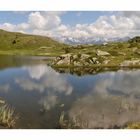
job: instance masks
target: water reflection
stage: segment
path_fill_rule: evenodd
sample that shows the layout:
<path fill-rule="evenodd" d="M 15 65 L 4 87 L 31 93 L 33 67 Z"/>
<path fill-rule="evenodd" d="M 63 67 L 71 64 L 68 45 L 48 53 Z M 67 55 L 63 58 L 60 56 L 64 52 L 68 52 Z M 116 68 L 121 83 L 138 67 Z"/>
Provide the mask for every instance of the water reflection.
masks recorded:
<path fill-rule="evenodd" d="M 46 65 L 36 65 L 38 66 L 33 66 L 23 67 L 23 69 L 28 71 L 30 79 L 26 80 L 22 79 L 16 79 L 16 82 L 23 88 L 27 90 L 31 90 L 35 89 L 40 91 L 40 92 L 45 90 L 46 89 L 52 92 L 56 93 L 64 93 L 66 95 L 70 95 L 72 93 L 73 87 L 67 81 L 65 77 L 54 70 L 50 67 Z M 37 83 L 33 81 L 34 79 L 38 80 Z"/>
<path fill-rule="evenodd" d="M 90 70 L 91 73 L 88 73 L 89 69 L 86 69 L 87 75 L 83 73 L 78 76 L 74 73 L 72 74 L 73 71 L 67 71 L 62 73 L 49 66 L 44 62 L 35 59 L 29 62 L 30 58 L 28 56 L 28 64 L 24 58 L 24 64 L 21 59 L 23 58 L 17 59 L 16 58 L 12 59 L 8 58 L 6 62 L 5 67 L 0 69 L 0 99 L 4 100 L 13 107 L 20 116 L 20 120 L 16 126 L 16 128 L 58 128 L 59 124 L 60 115 L 65 113 L 65 116 L 61 117 L 61 123 L 65 119 L 74 124 L 80 128 L 121 128 L 129 122 L 139 122 L 140 120 L 140 70 L 119 70 L 107 72 L 105 71 L 99 71 L 102 69 L 98 69 L 98 73 L 94 70 Z M 6 63 L 10 61 L 10 65 Z M 79 72 L 77 68 L 75 72 Z M 18 65 L 13 64 L 16 62 Z"/>
<path fill-rule="evenodd" d="M 102 78 L 97 82 L 94 88 L 95 91 L 99 93 L 105 93 L 118 94 L 116 95 L 120 94 L 123 95 L 123 94 L 127 96 L 133 96 L 137 94 L 140 94 L 140 70 L 132 71 L 127 71 L 119 70 L 118 72 L 114 72 L 106 73 L 107 78 L 104 78 L 104 76 L 100 75 Z"/>
<path fill-rule="evenodd" d="M 140 103 L 139 98 L 136 97 L 140 95 L 140 71 L 138 70 L 136 71 L 125 71 L 111 72 L 103 74 L 98 74 L 98 79 L 92 90 L 91 89 L 90 94 L 84 96 L 84 97 L 80 98 L 76 101 L 75 102 L 69 112 L 69 116 L 72 121 L 80 127 L 83 128 L 114 128 L 116 127 L 121 128 L 126 124 L 129 122 L 139 122 L 140 120 Z"/>
<path fill-rule="evenodd" d="M 0 92 L 3 93 L 8 93 L 9 92 L 11 88 L 9 84 L 3 84 L 5 85 L 0 85 Z"/>
<path fill-rule="evenodd" d="M 42 98 L 41 99 L 39 102 L 41 105 L 42 107 L 43 105 L 43 110 L 48 111 L 54 107 L 56 107 L 54 106 L 58 103 L 58 99 L 56 98 L 59 98 L 55 95 L 53 95 L 49 94 L 49 95 Z"/>

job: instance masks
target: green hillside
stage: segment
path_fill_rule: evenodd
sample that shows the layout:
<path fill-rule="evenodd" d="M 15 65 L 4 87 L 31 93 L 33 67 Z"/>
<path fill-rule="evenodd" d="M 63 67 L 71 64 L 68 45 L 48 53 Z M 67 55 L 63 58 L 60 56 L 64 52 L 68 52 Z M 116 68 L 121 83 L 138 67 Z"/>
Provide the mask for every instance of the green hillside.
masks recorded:
<path fill-rule="evenodd" d="M 17 54 L 22 55 L 26 54 L 35 55 L 49 55 L 51 52 L 51 55 L 57 55 L 57 52 L 59 52 L 59 56 L 61 53 L 65 53 L 63 51 L 66 46 L 67 48 L 67 45 L 58 42 L 48 37 L 41 36 L 35 35 L 30 35 L 19 33 L 13 32 L 9 32 L 2 30 L 0 30 L 0 54 Z"/>
<path fill-rule="evenodd" d="M 65 55 L 62 55 L 57 58 L 56 59 L 53 64 L 54 65 L 57 67 L 65 67 L 70 66 L 68 67 L 82 66 L 86 66 L 84 67 L 91 66 L 93 67 L 98 66 L 109 66 L 107 67 L 114 66 L 118 66 L 125 67 L 129 66 L 136 67 L 140 67 L 140 37 L 137 36 L 127 41 L 123 42 L 109 42 L 104 45 L 104 44 L 97 45 L 93 44 L 89 45 L 79 45 L 76 47 L 72 47 L 66 48 L 67 52 Z"/>

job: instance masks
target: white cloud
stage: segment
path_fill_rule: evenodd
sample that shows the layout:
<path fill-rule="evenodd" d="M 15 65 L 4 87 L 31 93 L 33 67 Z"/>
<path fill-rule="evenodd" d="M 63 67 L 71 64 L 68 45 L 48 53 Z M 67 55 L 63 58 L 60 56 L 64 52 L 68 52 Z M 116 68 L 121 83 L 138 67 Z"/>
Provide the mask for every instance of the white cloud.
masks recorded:
<path fill-rule="evenodd" d="M 0 25 L 0 29 L 1 28 L 12 31 L 16 31 L 29 32 L 35 34 L 43 35 L 51 37 L 57 38 L 62 41 L 66 38 L 68 37 L 80 39 L 94 38 L 98 37 L 107 38 L 124 37 L 128 36 L 132 37 L 138 35 L 140 35 L 140 12 L 132 12 L 126 11 L 128 12 L 112 12 L 112 14 L 108 15 L 100 16 L 95 22 L 86 24 L 80 24 L 78 23 L 74 26 L 66 25 L 62 24 L 61 19 L 61 15 L 65 13 L 66 12 L 33 12 L 29 13 L 28 19 L 27 23 L 23 23 L 16 25 L 15 25 L 8 23 L 4 23 Z M 77 14 L 79 15 L 79 11 Z"/>
<path fill-rule="evenodd" d="M 54 14 L 45 12 L 44 13 L 38 12 L 32 12 L 29 16 L 29 21 L 28 21 L 30 28 L 37 29 L 46 29 L 46 30 L 55 28 L 55 27 L 59 26 L 60 22 L 61 22 L 60 17 Z"/>
<path fill-rule="evenodd" d="M 8 23 L 3 23 L 5 24 L 0 24 L 0 28 L 8 31 L 14 31 L 16 25 L 15 25 Z"/>

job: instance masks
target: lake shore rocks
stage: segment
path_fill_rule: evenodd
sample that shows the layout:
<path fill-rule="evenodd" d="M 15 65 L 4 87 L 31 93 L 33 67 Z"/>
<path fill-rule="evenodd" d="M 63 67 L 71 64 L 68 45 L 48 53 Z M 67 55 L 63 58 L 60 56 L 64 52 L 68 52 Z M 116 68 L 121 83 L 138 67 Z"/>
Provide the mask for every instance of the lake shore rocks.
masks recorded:
<path fill-rule="evenodd" d="M 69 65 L 80 66 L 87 65 L 96 64 L 100 64 L 100 61 L 99 63 L 98 58 L 94 57 L 89 56 L 91 55 L 85 54 L 65 54 L 57 57 L 56 58 L 53 63 L 53 64 L 58 65 Z"/>
<path fill-rule="evenodd" d="M 124 67 L 129 66 L 140 65 L 140 59 L 136 59 L 138 60 L 126 60 L 121 63 L 120 66 Z"/>

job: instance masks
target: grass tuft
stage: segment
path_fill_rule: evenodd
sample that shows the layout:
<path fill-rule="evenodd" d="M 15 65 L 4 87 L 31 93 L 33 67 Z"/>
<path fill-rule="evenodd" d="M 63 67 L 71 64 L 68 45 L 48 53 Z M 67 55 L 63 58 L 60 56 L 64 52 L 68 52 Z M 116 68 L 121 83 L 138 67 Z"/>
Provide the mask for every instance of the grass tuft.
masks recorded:
<path fill-rule="evenodd" d="M 8 128 L 14 128 L 17 120 L 18 118 L 15 114 L 15 110 L 13 108 L 6 104 L 2 105 L 0 107 L 0 125 L 4 126 Z"/>

